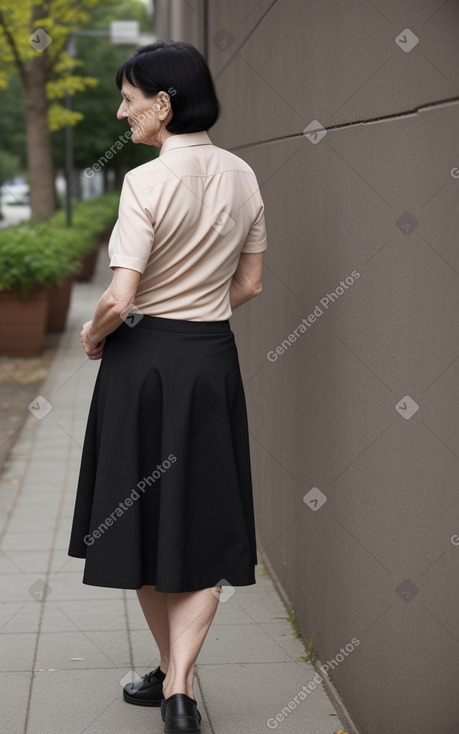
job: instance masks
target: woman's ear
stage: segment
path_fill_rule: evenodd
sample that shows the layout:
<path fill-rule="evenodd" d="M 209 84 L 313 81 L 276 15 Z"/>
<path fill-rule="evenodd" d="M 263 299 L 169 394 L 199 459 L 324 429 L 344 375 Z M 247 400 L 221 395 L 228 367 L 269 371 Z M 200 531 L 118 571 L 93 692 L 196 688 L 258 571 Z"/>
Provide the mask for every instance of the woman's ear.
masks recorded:
<path fill-rule="evenodd" d="M 164 121 L 168 118 L 169 114 L 172 110 L 169 94 L 164 91 L 160 91 L 157 95 L 156 99 L 156 103 L 159 107 L 158 111 L 158 115 L 159 119 Z"/>

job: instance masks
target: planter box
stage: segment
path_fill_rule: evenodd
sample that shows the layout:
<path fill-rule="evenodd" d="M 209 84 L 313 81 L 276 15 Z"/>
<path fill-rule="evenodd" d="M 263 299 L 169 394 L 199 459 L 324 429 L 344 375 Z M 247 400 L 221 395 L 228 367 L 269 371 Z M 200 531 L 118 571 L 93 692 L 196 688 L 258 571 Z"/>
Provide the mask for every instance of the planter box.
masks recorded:
<path fill-rule="evenodd" d="M 80 273 L 76 275 L 75 279 L 80 282 L 85 282 L 90 280 L 94 272 L 98 257 L 99 247 L 97 246 L 94 250 L 85 255 L 82 261 L 82 269 Z"/>
<path fill-rule="evenodd" d="M 73 280 L 73 275 L 68 275 L 64 280 L 61 286 L 49 291 L 48 292 L 48 312 L 46 326 L 46 331 L 63 331 L 65 328 L 70 303 Z"/>
<path fill-rule="evenodd" d="M 8 291 L 0 292 L 0 354 L 8 356 L 38 356 L 42 350 L 47 316 L 48 302 L 48 294 L 45 288 L 30 293 L 24 300 L 17 291 Z"/>

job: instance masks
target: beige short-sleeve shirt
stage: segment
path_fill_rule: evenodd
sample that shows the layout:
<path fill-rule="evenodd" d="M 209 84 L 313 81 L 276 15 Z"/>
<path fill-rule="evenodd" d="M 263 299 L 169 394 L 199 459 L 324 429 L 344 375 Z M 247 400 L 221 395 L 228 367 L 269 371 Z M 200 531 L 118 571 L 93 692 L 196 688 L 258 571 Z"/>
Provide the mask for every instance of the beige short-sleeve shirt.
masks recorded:
<path fill-rule="evenodd" d="M 228 151 L 213 145 L 207 133 L 203 132 L 172 135 L 166 139 L 157 158 L 130 171 L 125 176 L 121 194 L 118 217 L 109 242 L 110 268 L 122 267 L 139 271 L 141 275 L 134 303 L 145 314 L 169 318 L 203 321 L 227 320 L 232 314 L 229 298 L 231 278 L 236 270 L 241 252 L 252 253 L 263 252 L 267 247 L 264 208 L 255 173 L 245 161 Z"/>

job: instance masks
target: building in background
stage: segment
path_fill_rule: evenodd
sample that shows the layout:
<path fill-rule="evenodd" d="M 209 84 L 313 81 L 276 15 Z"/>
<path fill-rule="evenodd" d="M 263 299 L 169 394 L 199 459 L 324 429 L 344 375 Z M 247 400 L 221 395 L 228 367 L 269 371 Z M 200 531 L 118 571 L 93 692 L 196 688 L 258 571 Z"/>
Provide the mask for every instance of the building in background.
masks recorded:
<path fill-rule="evenodd" d="M 231 321 L 239 347 L 248 403 L 259 549 L 286 601 L 291 603 L 305 639 L 313 637 L 326 687 L 337 695 L 361 734 L 459 734 L 459 523 L 458 500 L 459 458 L 459 251 L 457 247 L 459 178 L 459 84 L 459 3 L 305 0 L 232 0 L 228 2 L 156 0 L 156 36 L 192 42 L 207 56 L 224 112 L 210 133 L 212 141 L 244 158 L 256 171 L 265 205 L 268 234 L 263 294 L 234 313 Z"/>

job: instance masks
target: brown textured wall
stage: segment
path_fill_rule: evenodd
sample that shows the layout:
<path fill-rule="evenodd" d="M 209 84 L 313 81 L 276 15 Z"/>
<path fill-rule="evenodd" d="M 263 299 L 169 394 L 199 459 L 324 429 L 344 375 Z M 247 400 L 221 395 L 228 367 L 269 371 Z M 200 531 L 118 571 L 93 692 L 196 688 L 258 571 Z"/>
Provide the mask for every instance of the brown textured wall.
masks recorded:
<path fill-rule="evenodd" d="M 289 0 L 210 0 L 207 32 L 209 60 L 223 107 L 222 119 L 209 132 L 214 143 L 234 151 L 255 168 L 265 203 L 268 234 L 263 294 L 234 313 L 231 323 L 237 338 L 248 403 L 259 547 L 293 608 L 305 637 L 313 635 L 321 663 L 332 659 L 350 644 L 330 677 L 361 734 L 459 734 L 459 510 L 459 251 L 456 240 L 459 221 L 459 3 L 437 1 Z M 204 50 L 204 2 L 157 2 L 159 37 L 184 38 Z M 328 129 L 324 136 L 308 137 L 302 132 L 310 124 Z M 164 5 L 169 6 L 167 23 L 160 20 Z"/>

